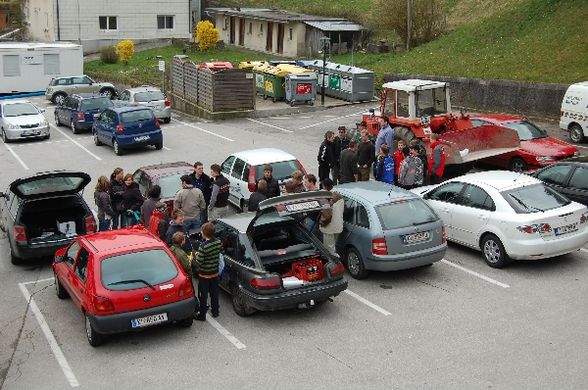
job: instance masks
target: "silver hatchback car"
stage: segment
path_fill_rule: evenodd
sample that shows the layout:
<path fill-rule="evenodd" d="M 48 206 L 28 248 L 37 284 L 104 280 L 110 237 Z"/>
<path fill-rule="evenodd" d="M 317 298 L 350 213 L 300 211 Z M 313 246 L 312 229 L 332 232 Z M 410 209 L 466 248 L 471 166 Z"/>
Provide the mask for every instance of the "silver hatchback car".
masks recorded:
<path fill-rule="evenodd" d="M 46 139 L 50 137 L 50 126 L 43 114 L 45 110 L 36 106 L 29 101 L 22 99 L 16 100 L 0 100 L 0 135 L 5 143 L 13 141 L 34 138 L 41 138 Z"/>
<path fill-rule="evenodd" d="M 341 184 L 333 188 L 344 198 L 344 230 L 339 236 L 336 245 L 337 251 L 344 260 L 351 276 L 356 279 L 366 278 L 370 270 L 379 271 L 395 271 L 429 265 L 440 260 L 444 257 L 447 247 L 444 227 L 441 219 L 421 198 L 412 193 L 401 188 L 374 181 Z"/>
<path fill-rule="evenodd" d="M 140 87 L 132 88 L 124 90 L 119 96 L 119 100 L 127 102 L 134 105 L 141 105 L 146 106 L 152 109 L 156 118 L 161 119 L 166 123 L 171 122 L 171 103 L 159 88 L 150 86 L 142 86 Z"/>

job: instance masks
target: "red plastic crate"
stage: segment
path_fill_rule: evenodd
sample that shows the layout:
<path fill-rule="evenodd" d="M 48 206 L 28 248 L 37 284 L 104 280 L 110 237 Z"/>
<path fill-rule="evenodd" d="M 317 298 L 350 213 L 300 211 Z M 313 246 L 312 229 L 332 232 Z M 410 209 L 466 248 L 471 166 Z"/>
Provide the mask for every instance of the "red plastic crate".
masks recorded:
<path fill-rule="evenodd" d="M 293 276 L 297 277 L 298 279 L 311 282 L 323 279 L 324 272 L 324 268 L 322 263 L 319 259 L 315 258 L 311 258 L 296 262 L 292 264 L 292 272 Z"/>

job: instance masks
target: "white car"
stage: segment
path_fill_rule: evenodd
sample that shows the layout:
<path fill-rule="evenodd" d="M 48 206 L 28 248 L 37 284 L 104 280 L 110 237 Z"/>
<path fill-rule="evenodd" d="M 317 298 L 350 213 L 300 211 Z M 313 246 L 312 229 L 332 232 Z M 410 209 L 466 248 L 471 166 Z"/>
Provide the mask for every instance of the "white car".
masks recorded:
<path fill-rule="evenodd" d="M 497 268 L 505 267 L 510 260 L 527 259 L 543 259 L 562 255 L 581 249 L 588 241 L 588 210 L 586 206 L 569 200 L 535 178 L 519 173 L 504 171 L 490 171 L 465 175 L 444 182 L 435 186 L 416 188 L 412 191 L 422 196 L 443 220 L 446 228 L 447 240 L 476 249 L 481 250 L 488 265 Z"/>
<path fill-rule="evenodd" d="M 156 118 L 164 121 L 164 123 L 169 123 L 171 120 L 171 102 L 168 100 L 160 89 L 156 87 L 146 86 L 139 87 L 124 90 L 119 96 L 119 100 L 126 102 L 133 105 L 141 105 L 146 106 L 152 109 Z"/>
<path fill-rule="evenodd" d="M 18 140 L 22 140 L 32 138 L 42 138 L 46 139 L 50 137 L 50 130 L 48 120 L 43 116 L 44 109 L 39 108 L 27 100 L 21 99 L 17 100 L 0 100 L 0 134 L 4 143 Z"/>
<path fill-rule="evenodd" d="M 290 154 L 279 149 L 273 148 L 262 148 L 233 153 L 221 164 L 222 174 L 230 181 L 229 201 L 243 211 L 246 211 L 250 195 L 255 192 L 257 180 L 263 177 L 264 173 L 264 167 L 267 163 L 272 166 L 272 175 L 278 182 L 281 188 L 286 180 L 290 179 L 292 172 L 299 169 L 303 174 L 307 174 L 304 168 L 297 158 Z"/>

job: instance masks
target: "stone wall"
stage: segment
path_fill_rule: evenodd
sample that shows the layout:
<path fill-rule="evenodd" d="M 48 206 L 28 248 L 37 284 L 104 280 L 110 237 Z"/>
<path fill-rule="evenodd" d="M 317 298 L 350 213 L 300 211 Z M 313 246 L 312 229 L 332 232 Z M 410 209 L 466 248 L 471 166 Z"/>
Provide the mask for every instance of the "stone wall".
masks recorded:
<path fill-rule="evenodd" d="M 560 104 L 569 84 L 557 84 L 524 82 L 504 80 L 489 80 L 434 76 L 399 74 L 385 74 L 383 78 L 384 82 L 415 78 L 443 81 L 450 83 L 451 96 L 453 111 L 463 108 L 467 111 L 480 111 L 517 113 L 523 116 L 535 116 L 556 119 L 560 117 Z"/>

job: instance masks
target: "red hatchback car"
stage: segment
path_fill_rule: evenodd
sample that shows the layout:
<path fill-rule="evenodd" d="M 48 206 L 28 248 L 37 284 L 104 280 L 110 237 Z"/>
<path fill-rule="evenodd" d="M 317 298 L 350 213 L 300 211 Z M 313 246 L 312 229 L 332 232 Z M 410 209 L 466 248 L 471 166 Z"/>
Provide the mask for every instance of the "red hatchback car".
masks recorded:
<path fill-rule="evenodd" d="M 101 232 L 89 235 L 76 237 L 69 246 L 56 251 L 53 266 L 57 296 L 62 300 L 69 296 L 85 318 L 85 328 L 88 341 L 92 346 L 100 345 L 104 340 L 104 335 L 139 330 L 156 325 L 176 322 L 183 326 L 188 327 L 192 325 L 196 302 L 191 281 L 178 262 L 165 244 L 141 227 L 134 227 L 129 229 Z"/>
<path fill-rule="evenodd" d="M 547 132 L 524 118 L 518 116 L 505 114 L 481 114 L 479 115 L 472 115 L 471 120 L 477 126 L 489 124 L 497 125 L 515 130 L 518 134 L 520 139 L 520 149 L 507 153 L 482 159 L 481 162 L 519 172 L 536 169 L 550 165 L 562 159 L 571 157 L 579 153 L 576 147 L 566 142 L 549 136 Z"/>

